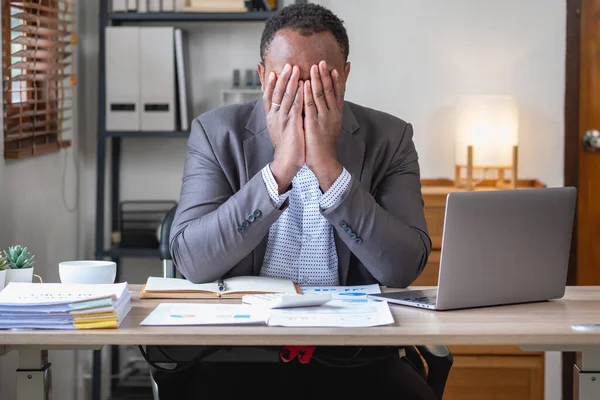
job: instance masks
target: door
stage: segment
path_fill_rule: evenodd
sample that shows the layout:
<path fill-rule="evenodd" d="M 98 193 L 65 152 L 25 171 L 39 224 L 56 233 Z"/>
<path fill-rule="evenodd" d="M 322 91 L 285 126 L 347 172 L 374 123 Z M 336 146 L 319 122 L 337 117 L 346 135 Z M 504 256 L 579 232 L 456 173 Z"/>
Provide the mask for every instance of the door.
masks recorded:
<path fill-rule="evenodd" d="M 571 262 L 569 270 L 568 285 L 600 285 L 600 138 L 596 138 L 596 130 L 600 131 L 600 0 L 567 0 L 566 82 L 565 101 L 565 157 L 564 182 L 566 186 L 577 186 L 578 193 L 577 215 L 572 247 Z M 562 400 L 569 400 L 573 398 L 573 365 L 577 356 L 573 353 L 563 353 L 563 371 Z"/>
<path fill-rule="evenodd" d="M 600 285 L 600 0 L 583 0 L 581 5 L 580 34 L 579 113 L 578 168 L 577 177 L 578 195 L 578 206 L 576 236 L 576 285 Z"/>

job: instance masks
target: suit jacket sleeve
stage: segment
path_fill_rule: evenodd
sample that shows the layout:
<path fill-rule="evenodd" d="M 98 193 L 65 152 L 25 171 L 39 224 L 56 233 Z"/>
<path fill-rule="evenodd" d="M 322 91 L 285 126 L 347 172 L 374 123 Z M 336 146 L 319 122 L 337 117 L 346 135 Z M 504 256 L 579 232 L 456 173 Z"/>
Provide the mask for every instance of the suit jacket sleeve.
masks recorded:
<path fill-rule="evenodd" d="M 235 193 L 224 172 L 216 156 L 200 121 L 197 119 L 193 121 L 184 168 L 180 198 L 170 235 L 170 248 L 175 265 L 186 278 L 194 282 L 209 282 L 220 278 L 257 247 L 270 228 L 287 206 L 287 202 L 280 208 L 275 207 L 270 197 L 260 171 Z"/>
<path fill-rule="evenodd" d="M 393 156 L 387 171 L 374 196 L 368 191 L 353 176 L 350 187 L 344 194 L 338 203 L 321 212 L 335 229 L 344 242 L 370 273 L 381 285 L 400 288 L 408 286 L 416 279 L 426 264 L 431 248 L 431 242 L 427 231 L 421 190 L 420 173 L 417 154 L 412 138 L 413 132 L 411 124 L 407 124 L 398 147 Z"/>

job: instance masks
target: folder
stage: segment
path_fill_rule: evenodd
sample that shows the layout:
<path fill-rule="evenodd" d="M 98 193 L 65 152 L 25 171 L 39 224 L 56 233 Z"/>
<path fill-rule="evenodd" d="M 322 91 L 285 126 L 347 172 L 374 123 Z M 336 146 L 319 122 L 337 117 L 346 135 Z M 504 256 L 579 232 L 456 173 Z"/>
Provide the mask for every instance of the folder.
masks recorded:
<path fill-rule="evenodd" d="M 174 11 L 177 12 L 181 12 L 185 11 L 186 1 L 187 0 L 175 0 L 175 4 L 174 7 L 175 7 Z"/>
<path fill-rule="evenodd" d="M 140 47 L 140 27 L 122 27 L 110 26 L 105 28 L 106 36 L 105 49 L 106 55 L 105 59 L 106 79 L 106 130 L 140 131 L 140 81 L 139 77 L 140 63 L 139 51 Z"/>
<path fill-rule="evenodd" d="M 127 0 L 112 0 L 112 12 L 123 12 L 127 11 Z"/>
<path fill-rule="evenodd" d="M 176 130 L 175 89 L 175 43 L 173 27 L 141 27 L 140 32 L 140 68 L 141 120 L 140 127 L 142 131 L 152 131 L 161 130 L 172 131 Z"/>
<path fill-rule="evenodd" d="M 187 48 L 187 36 L 186 32 L 179 28 L 175 30 L 175 46 L 176 66 L 177 72 L 176 76 L 177 84 L 177 94 L 178 104 L 177 111 L 180 129 L 187 132 L 190 128 L 192 108 L 190 84 L 191 82 L 189 72 L 190 72 Z"/>
<path fill-rule="evenodd" d="M 138 7 L 137 12 L 140 13 L 144 13 L 148 11 L 148 0 L 138 0 Z"/>
<path fill-rule="evenodd" d="M 175 11 L 175 6 L 174 1 L 176 0 L 162 0 L 162 11 L 169 11 L 167 12 Z"/>
<path fill-rule="evenodd" d="M 160 12 L 161 10 L 161 0 L 147 0 L 148 2 L 148 11 L 151 12 Z"/>
<path fill-rule="evenodd" d="M 131 12 L 135 12 L 137 9 L 137 0 L 127 0 L 127 10 Z"/>

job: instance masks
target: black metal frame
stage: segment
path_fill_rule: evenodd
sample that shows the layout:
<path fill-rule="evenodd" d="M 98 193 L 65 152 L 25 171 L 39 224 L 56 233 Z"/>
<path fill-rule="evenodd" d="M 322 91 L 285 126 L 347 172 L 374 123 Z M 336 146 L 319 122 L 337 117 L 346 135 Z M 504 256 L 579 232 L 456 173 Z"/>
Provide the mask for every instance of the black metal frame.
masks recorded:
<path fill-rule="evenodd" d="M 97 153 L 96 218 L 95 241 L 95 259 L 101 259 L 110 258 L 119 265 L 121 257 L 159 257 L 158 249 L 123 249 L 116 247 L 106 248 L 104 240 L 105 236 L 106 178 L 110 179 L 110 193 L 111 232 L 118 230 L 118 213 L 120 198 L 120 179 L 121 139 L 127 137 L 132 138 L 177 137 L 184 138 L 189 135 L 189 131 L 150 131 L 140 132 L 106 131 L 106 100 L 105 83 L 106 79 L 105 62 L 105 27 L 112 25 L 116 26 L 127 23 L 162 22 L 168 23 L 221 21 L 219 22 L 249 22 L 264 21 L 274 13 L 262 11 L 242 13 L 199 13 L 177 12 L 132 13 L 128 12 L 111 13 L 109 9 L 109 0 L 100 0 L 98 88 Z M 92 392 L 92 400 L 100 400 L 101 364 L 100 351 L 94 351 L 93 357 Z M 113 377 L 118 371 L 119 367 L 118 346 L 112 346 L 112 367 Z M 107 143 L 110 139 L 111 151 L 107 161 Z M 110 176 L 107 178 L 106 161 L 110 162 Z M 118 379 L 112 379 L 112 389 L 118 383 Z M 307 0 L 296 0 L 296 3 L 307 3 Z M 115 279 L 119 281 L 119 268 Z"/>

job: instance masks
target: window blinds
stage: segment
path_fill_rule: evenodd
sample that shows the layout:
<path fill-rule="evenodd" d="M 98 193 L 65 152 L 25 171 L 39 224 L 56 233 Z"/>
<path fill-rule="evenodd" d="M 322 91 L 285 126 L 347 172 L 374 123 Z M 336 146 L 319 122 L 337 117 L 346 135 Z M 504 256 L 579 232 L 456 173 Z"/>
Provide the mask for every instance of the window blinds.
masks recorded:
<path fill-rule="evenodd" d="M 71 142 L 65 139 L 65 134 L 73 130 L 73 89 L 76 82 L 74 60 L 74 50 L 77 40 L 75 32 L 75 0 L 3 0 L 3 37 L 4 111 L 3 117 L 4 127 L 4 158 L 20 158 L 38 155 L 70 146 Z"/>

